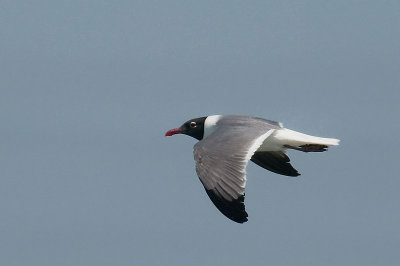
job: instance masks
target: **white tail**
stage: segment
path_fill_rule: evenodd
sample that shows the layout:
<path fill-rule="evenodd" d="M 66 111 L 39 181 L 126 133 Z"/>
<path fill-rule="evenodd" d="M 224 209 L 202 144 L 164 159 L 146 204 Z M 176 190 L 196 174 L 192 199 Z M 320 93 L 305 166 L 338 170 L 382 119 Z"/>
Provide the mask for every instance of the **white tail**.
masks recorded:
<path fill-rule="evenodd" d="M 317 137 L 305 134 L 288 129 L 283 128 L 285 129 L 277 130 L 276 130 L 274 135 L 277 140 L 278 140 L 284 144 L 294 146 L 299 146 L 309 144 L 317 144 L 331 146 L 335 146 L 339 145 L 340 140 L 332 138 L 327 138 Z"/>
<path fill-rule="evenodd" d="M 340 140 L 332 138 L 327 138 L 317 137 L 309 135 L 294 131 L 289 129 L 284 128 L 282 129 L 275 130 L 271 136 L 266 139 L 259 149 L 259 151 L 273 151 L 282 150 L 289 147 L 292 148 L 296 148 L 305 145 L 315 145 L 335 146 L 339 145 Z M 326 150 L 324 149 L 319 151 Z"/>

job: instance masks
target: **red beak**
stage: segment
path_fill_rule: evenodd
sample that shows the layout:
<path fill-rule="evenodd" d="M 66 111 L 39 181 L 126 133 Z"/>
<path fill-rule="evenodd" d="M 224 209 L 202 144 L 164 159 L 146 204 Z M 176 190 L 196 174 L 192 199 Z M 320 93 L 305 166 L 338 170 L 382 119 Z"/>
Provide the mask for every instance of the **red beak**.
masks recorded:
<path fill-rule="evenodd" d="M 176 129 L 172 129 L 166 132 L 165 136 L 171 136 L 177 134 L 181 134 L 183 131 L 179 128 L 174 128 Z"/>

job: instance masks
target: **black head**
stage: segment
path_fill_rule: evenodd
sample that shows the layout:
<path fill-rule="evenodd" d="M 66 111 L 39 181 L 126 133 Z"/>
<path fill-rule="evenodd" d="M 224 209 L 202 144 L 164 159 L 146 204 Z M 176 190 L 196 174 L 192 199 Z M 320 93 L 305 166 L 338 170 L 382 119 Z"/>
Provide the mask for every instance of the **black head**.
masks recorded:
<path fill-rule="evenodd" d="M 197 118 L 189 120 L 183 124 L 183 125 L 178 128 L 172 129 L 167 132 L 166 132 L 165 136 L 171 136 L 177 134 L 185 134 L 199 140 L 203 139 L 204 133 L 204 124 L 207 117 L 200 117 L 202 118 Z"/>

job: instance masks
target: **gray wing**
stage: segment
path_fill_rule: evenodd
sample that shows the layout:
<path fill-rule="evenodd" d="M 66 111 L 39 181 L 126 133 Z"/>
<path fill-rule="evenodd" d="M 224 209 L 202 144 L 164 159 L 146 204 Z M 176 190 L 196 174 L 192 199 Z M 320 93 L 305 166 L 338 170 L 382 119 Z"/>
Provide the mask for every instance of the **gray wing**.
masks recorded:
<path fill-rule="evenodd" d="M 234 221 L 240 223 L 246 222 L 248 216 L 245 210 L 244 201 L 246 178 L 246 167 L 253 154 L 262 143 L 279 125 L 272 124 L 265 121 L 246 117 L 230 116 L 221 119 L 218 123 L 218 127 L 211 135 L 199 142 L 194 147 L 194 156 L 196 163 L 196 171 L 207 193 L 214 204 L 225 216 Z"/>

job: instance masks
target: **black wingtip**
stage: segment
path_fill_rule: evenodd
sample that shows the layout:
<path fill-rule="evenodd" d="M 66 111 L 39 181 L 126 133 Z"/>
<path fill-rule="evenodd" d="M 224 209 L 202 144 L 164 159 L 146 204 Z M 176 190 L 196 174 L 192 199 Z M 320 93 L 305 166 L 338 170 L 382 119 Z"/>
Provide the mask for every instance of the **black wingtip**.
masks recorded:
<path fill-rule="evenodd" d="M 296 177 L 301 174 L 290 164 L 290 160 L 288 156 L 283 152 L 257 152 L 252 156 L 251 161 L 267 170 L 283 175 Z"/>
<path fill-rule="evenodd" d="M 291 149 L 293 149 L 305 152 L 322 152 L 327 151 L 328 147 L 327 145 L 319 144 L 307 144 L 296 147 L 289 145 L 284 145 L 284 147 Z"/>
<path fill-rule="evenodd" d="M 222 198 L 215 194 L 216 193 L 212 190 L 207 190 L 206 188 L 206 191 L 211 200 L 220 212 L 233 221 L 237 222 L 238 223 L 243 223 L 248 221 L 248 215 L 246 211 L 245 210 L 244 199 L 244 195 L 240 196 L 239 198 L 232 201 L 229 201 Z"/>

